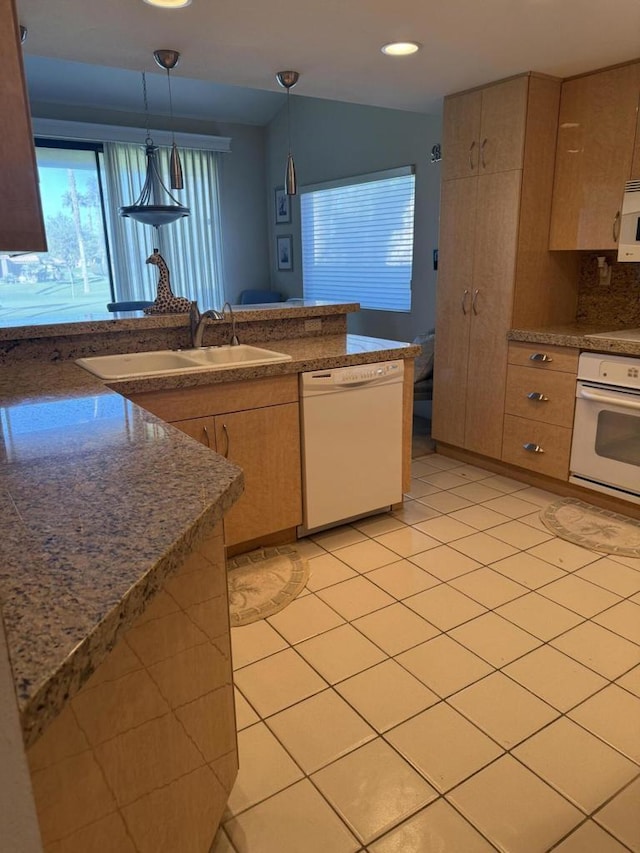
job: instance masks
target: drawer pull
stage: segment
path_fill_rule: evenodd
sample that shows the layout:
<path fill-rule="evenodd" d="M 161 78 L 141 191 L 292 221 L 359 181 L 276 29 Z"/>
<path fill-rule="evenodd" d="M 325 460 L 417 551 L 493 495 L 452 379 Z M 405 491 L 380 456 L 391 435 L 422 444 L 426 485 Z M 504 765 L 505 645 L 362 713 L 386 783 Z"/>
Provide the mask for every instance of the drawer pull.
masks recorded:
<path fill-rule="evenodd" d="M 488 140 L 486 137 L 482 142 L 480 146 L 480 158 L 481 164 L 483 168 L 486 168 L 485 155 L 484 157 L 485 147 L 486 145 Z"/>
<path fill-rule="evenodd" d="M 472 141 L 469 148 L 469 166 L 471 171 L 474 171 L 476 167 L 474 164 L 473 159 L 473 153 L 476 143 L 475 141 Z"/>
<path fill-rule="evenodd" d="M 526 395 L 529 400 L 540 402 L 546 402 L 550 399 L 542 393 L 538 392 L 531 392 Z"/>
<path fill-rule="evenodd" d="M 206 439 L 206 443 L 207 447 L 211 448 L 211 444 L 209 432 L 207 426 L 203 426 L 203 432 Z"/>
<path fill-rule="evenodd" d="M 531 442 L 523 444 L 523 449 L 528 452 L 537 453 L 544 453 L 543 448 L 539 445 Z"/>
<path fill-rule="evenodd" d="M 461 303 L 462 311 L 463 315 L 467 316 L 466 302 L 467 298 L 469 295 L 469 290 L 465 289 L 463 294 Z"/>
<path fill-rule="evenodd" d="M 225 437 L 225 449 L 223 453 L 224 458 L 228 459 L 229 457 L 230 444 L 229 433 L 228 429 L 227 424 L 223 423 L 222 425 L 223 433 Z"/>
<path fill-rule="evenodd" d="M 543 353 L 537 352 L 539 353 L 534 353 L 529 356 L 529 360 L 536 362 L 549 362 L 549 363 L 553 361 L 552 357 L 546 354 L 547 353 Z"/>

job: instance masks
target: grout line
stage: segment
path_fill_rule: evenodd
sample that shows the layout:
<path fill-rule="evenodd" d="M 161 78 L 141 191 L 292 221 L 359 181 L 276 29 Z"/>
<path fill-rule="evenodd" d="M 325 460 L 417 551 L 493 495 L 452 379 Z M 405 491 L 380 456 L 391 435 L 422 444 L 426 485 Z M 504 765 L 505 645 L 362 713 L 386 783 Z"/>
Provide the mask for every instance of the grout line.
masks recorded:
<path fill-rule="evenodd" d="M 522 594 L 517 596 L 509 601 L 505 602 L 501 602 L 493 607 L 487 607 L 474 599 L 455 587 L 450 581 L 457 580 L 458 577 L 463 577 L 473 571 L 477 571 L 477 569 L 471 569 L 467 572 L 464 572 L 455 578 L 451 578 L 447 581 L 443 581 L 437 577 L 433 576 L 425 569 L 413 563 L 419 571 L 423 571 L 428 575 L 438 580 L 437 584 L 422 591 L 400 598 L 396 595 L 383 587 L 367 575 L 375 571 L 379 568 L 384 568 L 385 566 L 369 569 L 361 571 L 353 568 L 346 563 L 343 563 L 350 569 L 357 572 L 358 576 L 363 577 L 368 580 L 392 598 L 394 601 L 380 607 L 376 608 L 368 613 L 359 615 L 350 619 L 346 617 L 338 611 L 322 598 L 318 593 L 331 588 L 345 582 L 346 581 L 339 581 L 334 584 L 330 584 L 320 589 L 310 591 L 309 594 L 315 595 L 321 601 L 328 606 L 344 620 L 341 627 L 345 625 L 349 625 L 355 629 L 362 636 L 380 650 L 385 656 L 385 660 L 376 663 L 357 672 L 347 676 L 334 683 L 329 683 L 325 677 L 317 670 L 315 666 L 308 661 L 304 657 L 299 651 L 298 654 L 310 667 L 313 671 L 317 673 L 327 685 L 324 689 L 329 689 L 343 701 L 374 733 L 374 737 L 365 743 L 369 744 L 373 743 L 377 740 L 381 740 L 398 754 L 402 760 L 414 768 L 421 778 L 422 778 L 433 787 L 435 787 L 424 774 L 417 770 L 409 759 L 403 755 L 391 744 L 386 739 L 386 735 L 390 732 L 406 723 L 423 713 L 430 708 L 434 707 L 440 703 L 445 703 L 457 713 L 461 715 L 465 719 L 479 732 L 497 744 L 501 751 L 500 755 L 467 777 L 459 784 L 463 784 L 475 775 L 483 770 L 506 755 L 511 755 L 513 750 L 517 748 L 530 739 L 536 736 L 541 731 L 557 722 L 563 718 L 567 718 L 575 725 L 577 725 L 590 735 L 606 745 L 617 753 L 632 761 L 629 757 L 615 747 L 605 741 L 596 734 L 590 731 L 569 717 L 567 713 L 589 700 L 594 696 L 603 691 L 612 684 L 614 684 L 622 689 L 632 697 L 638 700 L 638 698 L 632 691 L 628 690 L 621 685 L 616 684 L 616 680 L 622 677 L 625 673 L 618 675 L 615 679 L 609 678 L 594 670 L 564 652 L 560 651 L 550 644 L 559 637 L 563 636 L 573 630 L 573 628 L 579 627 L 589 622 L 593 622 L 594 617 L 599 615 L 615 606 L 624 600 L 628 600 L 637 593 L 632 593 L 627 596 L 623 596 L 608 589 L 579 576 L 578 577 L 587 583 L 591 583 L 596 589 L 603 589 L 610 592 L 618 597 L 618 601 L 590 617 L 586 617 L 581 613 L 574 613 L 582 620 L 577 626 L 573 626 L 565 631 L 563 631 L 546 641 L 532 634 L 520 625 L 500 613 L 496 612 L 498 608 L 513 601 L 517 600 L 533 593 L 542 594 L 538 591 L 556 581 L 550 581 L 540 587 L 533 589 L 524 585 L 520 585 L 524 588 Z M 454 642 L 467 652 L 476 656 L 481 660 L 483 660 L 482 656 L 477 654 L 473 649 L 470 649 L 460 642 L 454 637 L 449 634 L 461 625 L 474 621 L 489 612 L 495 613 L 510 624 L 529 635 L 538 642 L 538 646 L 534 649 L 526 652 L 498 667 L 489 661 L 485 662 L 492 667 L 492 672 L 487 674 L 464 686 L 445 697 L 441 696 L 413 673 L 397 659 L 397 657 L 412 649 L 414 649 L 439 637 L 444 636 Z M 432 637 L 425 641 L 420 642 L 407 648 L 391 654 L 384 649 L 370 637 L 365 634 L 354 622 L 367 616 L 375 613 L 379 613 L 389 608 L 395 604 L 399 604 L 404 606 L 421 619 L 428 625 L 433 624 L 421 614 L 414 610 L 407 604 L 407 600 L 423 592 L 427 592 L 431 589 L 434 589 L 444 584 L 485 609 L 484 613 L 474 617 L 448 629 L 443 631 L 436 626 L 431 626 L 440 632 L 434 637 Z M 495 673 L 501 673 L 516 685 L 540 701 L 544 703 L 555 711 L 557 715 L 553 719 L 530 734 L 511 747 L 507 748 L 498 743 L 493 737 L 486 732 L 476 723 L 449 702 L 451 698 L 474 684 L 476 684 Z M 336 688 L 337 685 L 347 680 L 370 670 L 388 661 L 392 661 L 396 663 L 405 671 L 419 683 L 438 697 L 438 701 L 431 705 L 426 707 L 383 732 L 379 732 L 366 717 L 345 698 Z M 545 646 L 549 646 L 559 653 L 564 655 L 570 660 L 590 670 L 600 677 L 605 679 L 605 684 L 593 693 L 573 705 L 565 711 L 561 711 L 552 705 L 544 698 L 539 696 L 532 690 L 526 686 L 519 683 L 507 673 L 502 671 L 504 667 L 508 666 L 512 663 L 525 657 L 532 652 Z M 438 793 L 438 798 L 428 805 L 417 810 L 412 815 L 408 816 L 398 823 L 373 839 L 362 846 L 361 850 L 366 850 L 367 844 L 372 843 L 392 832 L 396 830 L 405 823 L 415 817 L 415 815 L 421 812 L 426 808 L 441 799 L 445 802 L 471 826 L 496 849 L 494 842 L 483 833 L 467 819 L 465 815 L 460 813 L 453 804 L 448 801 L 445 795 L 459 786 L 456 785 L 444 794 Z M 316 769 L 310 774 L 305 773 L 300 767 L 305 779 L 309 779 L 323 799 L 337 815 L 340 820 L 349 830 L 353 835 L 353 832 L 346 821 L 318 788 L 311 777 L 315 773 L 324 768 L 330 766 L 365 745 L 360 744 L 337 758 L 329 762 L 321 768 Z M 554 791 L 566 801 L 575 807 L 575 804 L 570 800 L 568 796 L 557 790 L 552 784 L 530 768 L 522 761 L 521 762 L 515 754 L 511 756 L 523 767 L 539 779 L 541 782 Z M 299 766 L 295 759 L 283 743 L 278 739 L 276 734 L 271 729 L 268 724 L 268 720 L 275 715 L 286 709 L 280 709 L 264 718 L 258 714 L 259 718 L 259 722 L 262 722 L 281 745 L 287 754 L 290 755 L 295 764 Z M 327 631 L 322 631 L 312 637 L 306 638 L 295 643 L 290 643 L 273 625 L 269 626 L 278 633 L 282 638 L 285 643 L 287 648 L 297 651 L 296 646 L 308 639 L 318 638 L 336 629 L 332 628 Z M 604 801 L 594 810 L 594 814 L 605 806 L 608 802 L 619 794 L 628 785 L 626 785 L 612 793 L 608 800 Z M 567 570 L 550 563 L 555 568 L 564 572 L 564 577 L 571 575 L 590 564 L 589 562 L 584 566 L 580 566 L 575 569 Z M 584 820 L 561 839 L 554 843 L 553 848 L 548 849 L 554 849 L 565 839 L 575 832 L 581 826 L 585 823 L 587 819 Z M 338 552 L 340 548 L 330 550 L 323 547 L 320 543 L 316 542 L 325 554 L 329 554 L 336 557 L 336 559 L 340 559 Z M 357 532 L 362 534 L 365 538 L 358 541 L 365 542 L 377 541 L 376 536 L 372 536 L 363 531 L 358 530 Z M 386 566 L 393 565 L 394 562 L 405 560 L 411 563 L 411 558 L 418 555 L 403 556 L 399 553 L 398 559 L 390 562 Z M 625 639 L 629 642 L 634 642 L 627 638 L 608 628 L 598 625 L 598 623 L 593 623 L 606 630 L 615 636 Z M 317 693 L 297 701 L 286 707 L 291 708 L 318 695 Z M 404 522 L 401 518 L 396 519 L 405 526 L 398 529 L 402 531 L 406 525 L 408 527 L 413 527 L 421 522 L 418 521 L 411 523 Z M 570 607 L 543 596 L 556 605 L 574 614 Z M 518 548 L 515 546 L 508 546 L 515 549 L 514 557 L 520 554 L 527 553 L 529 549 Z M 511 492 L 500 493 L 500 497 L 508 497 L 513 496 L 517 498 L 517 494 Z M 535 512 L 539 512 L 541 508 L 540 505 L 532 504 L 532 510 L 530 515 Z M 455 550 L 455 545 L 451 542 L 439 543 L 437 547 L 443 545 L 451 547 Z M 509 522 L 499 522 L 499 524 L 505 524 L 514 521 L 518 522 L 521 518 L 513 518 L 509 517 Z M 454 468 L 441 469 L 440 474 L 449 471 L 455 472 L 455 467 L 461 466 L 454 466 Z M 499 570 L 491 569 L 491 566 L 481 562 L 481 567 L 486 567 L 501 574 Z M 241 690 L 240 692 L 253 710 L 257 713 L 251 702 L 245 697 Z M 492 528 L 487 528 L 474 531 L 477 533 L 484 533 Z M 450 513 L 438 513 L 438 517 L 449 517 Z M 265 660 L 273 655 L 269 655 L 251 663 L 256 663 L 260 660 Z M 473 505 L 481 507 L 484 502 L 478 502 Z M 518 582 L 505 575 L 501 575 L 516 583 Z M 607 555 L 598 555 L 593 562 L 601 557 Z M 554 537 L 552 535 L 548 541 L 552 541 Z M 635 668 L 634 664 L 627 672 Z M 432 549 L 427 549 L 427 551 L 417 553 L 425 553 Z M 581 811 L 585 812 L 581 807 L 577 807 Z M 323 556 L 320 553 L 313 556 Z M 476 479 L 470 482 L 478 482 Z M 528 488 L 525 484 L 522 488 Z M 266 797 L 262 802 L 270 798 Z M 509 545 L 509 543 L 503 543 L 499 540 L 503 544 Z M 348 547 L 347 544 L 341 547 Z M 550 561 L 544 560 L 547 564 Z M 459 510 L 454 510 L 451 512 L 456 512 Z M 385 535 L 381 533 L 377 536 Z M 358 542 L 349 544 L 359 544 Z M 246 667 L 241 667 L 238 669 L 243 669 Z M 627 784 L 632 784 L 633 780 Z M 530 548 L 538 547 L 535 545 Z M 485 534 L 490 536 L 490 533 Z M 277 654 L 277 651 L 272 654 Z M 249 666 L 249 663 L 244 666 Z M 521 500 L 524 498 L 518 498 Z"/>

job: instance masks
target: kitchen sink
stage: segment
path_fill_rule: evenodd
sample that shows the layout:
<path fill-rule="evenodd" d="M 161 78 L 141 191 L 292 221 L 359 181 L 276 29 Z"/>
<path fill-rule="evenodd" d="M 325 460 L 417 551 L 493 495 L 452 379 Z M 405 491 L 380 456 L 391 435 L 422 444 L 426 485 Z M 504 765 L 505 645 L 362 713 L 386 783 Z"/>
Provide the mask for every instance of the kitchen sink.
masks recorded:
<path fill-rule="evenodd" d="M 207 347 L 176 351 L 168 350 L 89 357 L 76 360 L 77 364 L 102 379 L 115 380 L 167 374 L 200 372 L 266 364 L 292 360 L 290 355 L 248 345 Z"/>

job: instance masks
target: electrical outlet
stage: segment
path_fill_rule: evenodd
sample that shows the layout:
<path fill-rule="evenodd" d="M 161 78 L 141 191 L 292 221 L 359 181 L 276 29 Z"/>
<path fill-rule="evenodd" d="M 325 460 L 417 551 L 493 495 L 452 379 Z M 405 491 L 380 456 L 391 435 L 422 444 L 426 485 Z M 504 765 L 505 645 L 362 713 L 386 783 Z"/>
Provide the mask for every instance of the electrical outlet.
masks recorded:
<path fill-rule="evenodd" d="M 304 325 L 305 332 L 320 331 L 322 327 L 322 322 L 321 318 L 314 318 L 312 319 L 306 319 Z"/>

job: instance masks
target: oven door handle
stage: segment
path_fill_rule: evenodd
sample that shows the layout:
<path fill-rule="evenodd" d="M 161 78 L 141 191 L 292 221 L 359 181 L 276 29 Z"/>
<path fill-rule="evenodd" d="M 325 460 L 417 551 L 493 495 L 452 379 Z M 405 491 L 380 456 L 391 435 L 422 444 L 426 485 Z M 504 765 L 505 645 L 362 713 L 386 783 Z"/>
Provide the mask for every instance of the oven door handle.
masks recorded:
<path fill-rule="evenodd" d="M 613 396 L 583 387 L 578 389 L 577 396 L 580 398 L 592 401 L 636 410 L 640 410 L 640 400 L 637 401 L 617 396 Z"/>

